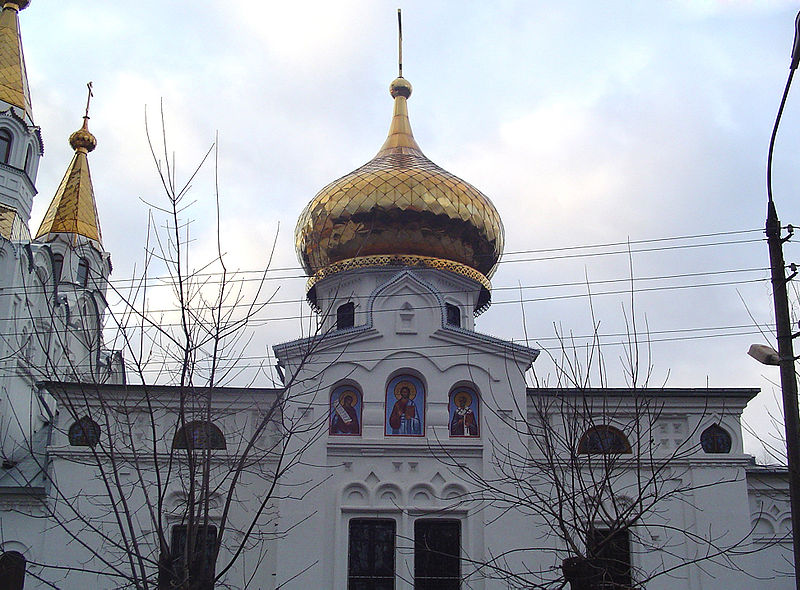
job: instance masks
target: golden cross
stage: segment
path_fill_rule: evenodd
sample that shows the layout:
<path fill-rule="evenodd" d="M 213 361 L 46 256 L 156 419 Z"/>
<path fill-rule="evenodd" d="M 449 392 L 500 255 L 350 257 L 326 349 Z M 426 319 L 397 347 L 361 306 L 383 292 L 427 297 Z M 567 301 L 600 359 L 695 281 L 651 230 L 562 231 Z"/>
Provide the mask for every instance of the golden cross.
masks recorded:
<path fill-rule="evenodd" d="M 91 98 L 93 97 L 92 86 L 93 88 L 93 84 L 90 80 L 87 84 L 88 93 L 85 114 L 84 117 L 88 119 L 89 117 L 89 110 Z"/>

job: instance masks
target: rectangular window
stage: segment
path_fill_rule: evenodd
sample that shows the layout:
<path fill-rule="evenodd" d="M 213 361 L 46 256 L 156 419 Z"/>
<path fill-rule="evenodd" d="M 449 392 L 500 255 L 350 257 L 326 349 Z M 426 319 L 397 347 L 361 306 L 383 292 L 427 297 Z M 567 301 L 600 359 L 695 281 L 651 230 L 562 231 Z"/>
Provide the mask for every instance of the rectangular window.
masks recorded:
<path fill-rule="evenodd" d="M 423 519 L 415 521 L 414 540 L 414 558 L 415 590 L 460 590 L 460 557 L 461 551 L 460 534 L 461 523 L 457 521 L 436 519 Z"/>
<path fill-rule="evenodd" d="M 447 303 L 445 304 L 446 310 L 446 320 L 448 325 L 456 326 L 461 328 L 461 318 L 460 309 L 456 306 L 452 304 Z"/>
<path fill-rule="evenodd" d="M 395 575 L 395 541 L 396 525 L 394 520 L 384 519 L 352 519 L 349 524 L 348 590 L 393 590 Z"/>
<path fill-rule="evenodd" d="M 340 330 L 353 327 L 355 323 L 355 311 L 353 302 L 348 302 L 338 307 L 337 312 L 337 330 Z"/>
<path fill-rule="evenodd" d="M 626 588 L 630 588 L 632 584 L 630 538 L 628 530 L 591 529 L 587 541 L 587 557 L 592 560 L 596 574 L 599 578 L 598 589 L 605 590 L 620 590 Z"/>
<path fill-rule="evenodd" d="M 189 559 L 188 571 L 193 583 L 201 580 L 212 581 L 215 576 L 215 563 L 214 554 L 217 537 L 217 528 L 213 525 L 204 526 L 200 525 L 195 527 L 195 539 L 191 546 L 187 548 L 188 534 L 186 525 L 174 525 L 171 532 L 171 552 L 173 560 L 172 576 L 174 585 L 182 582 L 186 576 L 186 559 Z"/>

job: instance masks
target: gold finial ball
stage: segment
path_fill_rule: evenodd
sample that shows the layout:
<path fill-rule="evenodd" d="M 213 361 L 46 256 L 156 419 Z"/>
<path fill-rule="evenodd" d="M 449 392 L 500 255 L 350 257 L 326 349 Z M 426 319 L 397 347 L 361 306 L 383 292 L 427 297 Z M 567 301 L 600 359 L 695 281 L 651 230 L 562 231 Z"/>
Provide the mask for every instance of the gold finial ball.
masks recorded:
<path fill-rule="evenodd" d="M 75 150 L 82 148 L 89 152 L 93 151 L 98 143 L 95 136 L 84 127 L 75 132 L 70 135 L 69 140 L 71 147 Z"/>
<path fill-rule="evenodd" d="M 3 8 L 10 7 L 15 8 L 19 11 L 23 10 L 29 6 L 31 0 L 5 0 L 3 3 Z"/>
<path fill-rule="evenodd" d="M 393 98 L 396 98 L 398 96 L 402 96 L 406 98 L 410 97 L 412 90 L 412 85 L 407 80 L 402 77 L 397 77 L 390 85 L 390 93 Z"/>

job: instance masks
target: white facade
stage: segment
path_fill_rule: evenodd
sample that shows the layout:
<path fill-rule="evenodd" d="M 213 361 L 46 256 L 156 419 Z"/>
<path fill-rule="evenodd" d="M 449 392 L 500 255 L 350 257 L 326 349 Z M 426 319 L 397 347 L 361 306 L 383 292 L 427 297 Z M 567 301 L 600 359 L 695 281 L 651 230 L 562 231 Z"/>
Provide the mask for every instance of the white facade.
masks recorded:
<path fill-rule="evenodd" d="M 32 241 L 27 227 L 41 150 L 38 129 L 10 111 L 0 114 L 0 129 L 13 135 L 11 159 L 0 165 L 0 205 L 16 212 L 14 231 L 0 238 L 0 550 L 20 553 L 28 563 L 25 588 L 156 588 L 159 560 L 192 509 L 192 482 L 205 481 L 203 527 L 225 528 L 217 560 L 217 588 L 347 588 L 358 576 L 353 553 L 357 525 L 392 532 L 388 586 L 367 578 L 361 587 L 418 588 L 423 549 L 415 545 L 418 524 L 443 523 L 458 533 L 457 578 L 440 586 L 480 589 L 562 587 L 564 559 L 586 556 L 589 531 L 617 531 L 624 537 L 631 584 L 654 589 L 789 589 L 793 584 L 785 471 L 756 466 L 742 448 L 741 413 L 756 389 L 533 389 L 524 379 L 539 351 L 476 332 L 475 312 L 485 306 L 486 285 L 473 277 L 443 268 L 377 264 L 330 273 L 314 283 L 313 302 L 320 315 L 318 335 L 274 346 L 285 388 L 210 388 L 127 385 L 120 354 L 106 351 L 101 338 L 111 260 L 97 239 L 58 231 Z M 223 446 L 181 447 L 177 433 L 194 421 L 214 424 L 224 439 Z M 90 417 L 98 431 L 81 430 L 80 419 Z"/>

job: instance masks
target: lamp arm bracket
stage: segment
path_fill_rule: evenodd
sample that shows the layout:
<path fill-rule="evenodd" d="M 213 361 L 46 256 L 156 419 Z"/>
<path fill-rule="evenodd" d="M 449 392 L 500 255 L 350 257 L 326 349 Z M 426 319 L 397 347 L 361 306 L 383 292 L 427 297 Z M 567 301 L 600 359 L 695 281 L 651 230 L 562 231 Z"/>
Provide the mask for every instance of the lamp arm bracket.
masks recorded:
<path fill-rule="evenodd" d="M 784 284 L 788 284 L 792 280 L 798 275 L 798 267 L 796 263 L 792 263 L 788 265 L 788 269 L 792 272 L 787 276 L 786 276 L 784 280 Z"/>

